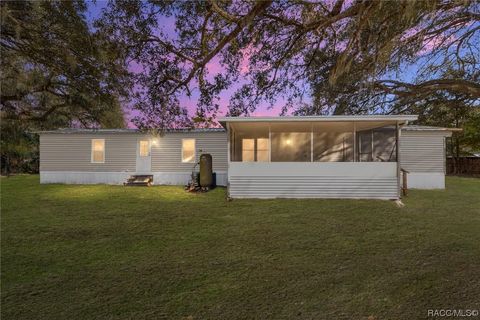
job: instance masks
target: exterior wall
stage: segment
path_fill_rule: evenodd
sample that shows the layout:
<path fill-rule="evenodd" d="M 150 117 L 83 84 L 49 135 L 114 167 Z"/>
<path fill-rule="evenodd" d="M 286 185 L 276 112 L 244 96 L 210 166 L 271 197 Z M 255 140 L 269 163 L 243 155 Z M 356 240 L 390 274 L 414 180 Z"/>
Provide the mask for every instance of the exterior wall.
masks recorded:
<path fill-rule="evenodd" d="M 156 139 L 148 135 L 137 133 L 96 133 L 40 134 L 40 183 L 94 184 L 102 183 L 113 184 L 122 184 L 131 175 L 136 173 L 137 149 L 137 140 L 141 138 L 150 138 L 159 142 L 151 144 L 151 170 L 150 174 L 154 175 L 154 184 L 182 185 L 187 183 L 190 179 L 194 163 L 181 163 L 182 138 L 196 138 L 196 160 L 197 162 L 201 153 L 211 153 L 213 158 L 213 169 L 217 176 L 217 185 L 227 185 L 227 145 L 226 132 L 173 132 Z M 105 139 L 105 163 L 91 163 L 91 139 Z"/>
<path fill-rule="evenodd" d="M 408 188 L 431 189 L 445 189 L 445 136 L 448 135 L 444 132 L 434 132 L 416 131 L 402 130 L 400 141 L 400 164 L 402 168 L 410 172 L 407 176 Z"/>
<path fill-rule="evenodd" d="M 120 185 L 124 183 L 131 174 L 126 172 L 86 172 L 64 171 L 40 171 L 40 183 L 43 184 L 53 183 L 72 184 L 111 184 Z"/>
<path fill-rule="evenodd" d="M 373 198 L 397 198 L 397 182 L 396 173 L 384 174 L 397 163 L 344 163 L 340 162 L 306 163 L 295 162 L 291 163 L 274 162 L 270 163 L 246 163 L 232 162 L 228 164 L 228 144 L 226 132 L 169 132 L 158 139 L 158 144 L 152 144 L 151 159 L 152 172 L 155 184 L 167 184 L 180 185 L 188 182 L 193 167 L 193 163 L 181 163 L 182 138 L 196 138 L 196 161 L 202 152 L 213 154 L 213 169 L 217 174 L 217 185 L 225 185 L 230 178 L 231 197 L 325 197 L 340 198 L 344 197 Z M 40 135 L 40 175 L 41 183 L 99 183 L 122 184 L 130 174 L 135 174 L 136 166 L 137 139 L 148 136 L 138 133 L 72 133 L 64 134 L 49 133 Z M 445 188 L 445 154 L 444 139 L 449 133 L 402 130 L 400 141 L 400 159 L 401 167 L 409 171 L 408 180 L 409 188 Z M 105 139 L 105 163 L 91 163 L 91 139 Z"/>
<path fill-rule="evenodd" d="M 190 181 L 191 177 L 191 172 L 185 173 L 187 172 L 164 172 L 160 173 L 158 172 L 154 172 L 154 184 L 161 185 L 186 185 Z M 227 171 L 216 171 L 216 184 L 219 186 L 227 186 L 228 182 Z"/>
<path fill-rule="evenodd" d="M 191 173 L 194 166 L 199 160 L 201 153 L 208 153 L 212 155 L 213 164 L 212 162 L 213 172 L 216 172 L 216 178 L 217 185 L 223 186 L 227 186 L 227 155 L 228 151 L 227 142 L 227 136 L 226 132 L 174 132 L 172 133 L 167 133 L 160 138 L 157 145 L 152 145 L 151 153 L 152 155 L 152 171 L 154 174 L 154 183 L 160 184 L 177 185 L 186 185 L 191 178 Z M 195 147 L 196 151 L 194 163 L 182 163 L 181 155 L 182 151 L 182 139 L 188 139 L 190 138 L 195 139 Z M 197 165 L 196 170 L 200 170 Z"/>
<path fill-rule="evenodd" d="M 198 162 L 201 153 L 211 153 L 213 161 L 213 171 L 226 172 L 228 167 L 227 162 L 227 136 L 226 132 L 175 132 L 166 134 L 159 139 L 158 145 L 152 145 L 152 172 L 182 172 L 191 173 L 194 163 L 182 163 L 181 159 L 182 145 L 182 139 L 194 138 L 196 142 L 195 146 L 196 152 L 196 162 Z"/>
<path fill-rule="evenodd" d="M 409 173 L 407 177 L 408 181 L 407 180 L 408 188 L 425 189 L 445 189 L 445 174 L 432 172 L 426 173 L 413 173 Z"/>
<path fill-rule="evenodd" d="M 139 135 L 133 134 L 42 134 L 40 137 L 40 171 L 103 172 L 121 172 L 125 171 L 134 172 L 136 168 L 136 142 Z M 91 163 L 91 139 L 105 139 L 105 163 Z"/>
<path fill-rule="evenodd" d="M 51 183 L 74 184 L 108 184 L 119 185 L 123 184 L 132 173 L 130 172 L 85 172 L 63 171 L 40 171 L 40 183 L 45 184 Z M 152 172 L 154 179 L 154 184 L 159 185 L 183 185 L 187 184 L 191 177 L 191 173 L 181 172 L 170 172 L 166 173 L 156 172 Z M 220 186 L 227 186 L 227 172 L 216 172 L 216 183 Z"/>
<path fill-rule="evenodd" d="M 392 162 L 355 162 L 273 162 L 269 163 L 251 162 L 247 163 L 239 162 L 229 162 L 229 196 L 233 198 L 358 198 L 381 199 L 398 199 L 397 162 Z"/>

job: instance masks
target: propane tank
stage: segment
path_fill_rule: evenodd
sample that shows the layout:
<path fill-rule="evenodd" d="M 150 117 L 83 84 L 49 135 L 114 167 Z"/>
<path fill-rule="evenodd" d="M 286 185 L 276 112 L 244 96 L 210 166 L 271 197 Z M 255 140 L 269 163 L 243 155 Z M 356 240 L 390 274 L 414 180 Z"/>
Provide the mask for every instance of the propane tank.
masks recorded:
<path fill-rule="evenodd" d="M 212 156 L 209 154 L 202 154 L 200 157 L 200 186 L 203 187 L 211 187 L 213 182 L 212 165 Z"/>

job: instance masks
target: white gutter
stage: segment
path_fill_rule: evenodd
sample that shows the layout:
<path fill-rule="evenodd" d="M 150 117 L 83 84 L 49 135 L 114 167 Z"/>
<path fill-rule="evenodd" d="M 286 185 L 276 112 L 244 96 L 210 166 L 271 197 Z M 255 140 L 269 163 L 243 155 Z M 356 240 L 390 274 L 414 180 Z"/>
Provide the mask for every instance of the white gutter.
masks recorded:
<path fill-rule="evenodd" d="M 312 121 L 317 122 L 348 121 L 414 121 L 418 119 L 418 115 L 346 115 L 334 115 L 330 116 L 288 116 L 266 117 L 222 117 L 217 120 L 221 123 L 232 122 L 301 122 L 305 122 Z"/>

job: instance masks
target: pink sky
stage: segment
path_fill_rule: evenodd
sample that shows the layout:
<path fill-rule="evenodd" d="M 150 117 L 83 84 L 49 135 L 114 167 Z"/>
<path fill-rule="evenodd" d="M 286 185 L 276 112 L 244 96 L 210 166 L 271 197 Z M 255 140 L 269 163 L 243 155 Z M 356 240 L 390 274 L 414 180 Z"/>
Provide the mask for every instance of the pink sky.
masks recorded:
<path fill-rule="evenodd" d="M 237 90 L 246 82 L 250 68 L 249 60 L 255 53 L 255 48 L 248 48 L 244 50 L 244 57 L 240 64 L 240 75 L 245 78 L 221 93 L 218 103 L 220 105 L 219 116 L 223 116 L 227 113 L 229 101 L 233 94 Z M 255 116 L 270 116 L 279 115 L 285 101 L 280 96 L 274 107 L 270 107 L 268 103 L 263 103 L 259 104 L 255 112 L 250 115 Z M 193 82 L 191 85 L 192 94 L 191 98 L 185 95 L 180 98 L 180 104 L 188 110 L 190 115 L 194 115 L 196 108 L 199 93 Z M 176 34 L 174 17 L 162 17 L 159 22 L 159 29 L 169 38 L 174 41 Z M 90 23 L 101 15 L 101 10 L 107 6 L 107 1 L 99 0 L 95 2 L 88 2 L 87 19 Z M 212 77 L 216 74 L 224 72 L 224 68 L 221 65 L 218 57 L 216 57 L 207 64 L 207 68 L 209 75 L 208 77 Z M 136 111 L 132 110 L 127 104 L 124 108 L 129 126 L 133 126 L 130 120 L 135 115 Z M 430 39 L 425 45 L 425 53 L 431 50 L 431 48 L 439 39 Z M 412 77 L 416 66 L 408 66 L 405 75 L 407 79 Z M 324 4 L 331 8 L 337 0 L 325 0 Z M 343 8 L 350 6 L 353 0 L 348 0 L 343 3 Z M 140 66 L 132 66 L 131 70 L 135 72 L 140 72 Z M 453 39 L 447 39 L 447 42 L 455 39 Z M 406 37 L 410 36 L 407 31 Z M 339 45 L 340 49 L 344 43 Z"/>
<path fill-rule="evenodd" d="M 243 59 L 240 64 L 240 74 L 245 78 L 224 91 L 220 95 L 219 106 L 220 104 L 219 116 L 225 116 L 228 110 L 229 101 L 234 92 L 243 84 L 247 81 L 247 74 L 249 70 L 249 59 L 254 52 L 253 48 L 249 50 L 245 50 Z M 192 93 L 191 98 L 185 94 L 180 99 L 181 106 L 187 108 L 189 114 L 193 116 L 196 110 L 199 92 L 194 83 L 193 82 L 191 87 Z M 266 103 L 261 103 L 255 112 L 251 113 L 251 116 L 272 116 L 279 115 L 281 111 L 283 100 L 279 99 L 276 105 L 272 108 Z M 217 74 L 221 74 L 224 70 L 223 66 L 221 65 L 219 57 L 214 57 L 207 65 L 208 78 L 211 79 Z M 127 105 L 124 108 L 129 127 L 135 127 L 130 120 L 139 113 Z M 131 63 L 130 71 L 137 73 L 141 72 L 141 66 L 134 63 Z M 171 25 L 167 24 L 169 30 L 173 29 Z"/>
<path fill-rule="evenodd" d="M 226 114 L 230 98 L 233 94 L 246 80 L 244 80 L 221 93 L 219 102 L 220 108 L 219 116 L 222 116 Z M 260 104 L 252 116 L 268 116 L 279 115 L 281 111 L 283 100 L 280 98 L 276 105 L 271 109 L 267 103 Z M 107 1 L 99 0 L 95 2 L 88 2 L 88 8 L 87 19 L 90 23 L 101 15 L 101 10 L 106 7 Z M 180 101 L 182 106 L 186 107 L 191 115 L 194 115 L 199 94 L 197 89 L 193 88 L 191 97 L 190 98 L 185 95 L 181 97 Z M 174 17 L 165 17 L 159 22 L 160 28 L 172 41 L 175 37 L 175 21 Z M 217 56 L 208 63 L 207 68 L 211 78 L 216 74 L 221 73 L 224 71 Z M 254 51 L 253 49 L 245 51 L 243 60 L 240 65 L 241 76 L 246 76 L 249 70 L 249 59 Z M 127 104 L 124 108 L 129 127 L 134 127 L 130 120 L 134 116 L 138 113 Z M 140 72 L 140 66 L 132 64 L 131 71 L 136 72 Z"/>

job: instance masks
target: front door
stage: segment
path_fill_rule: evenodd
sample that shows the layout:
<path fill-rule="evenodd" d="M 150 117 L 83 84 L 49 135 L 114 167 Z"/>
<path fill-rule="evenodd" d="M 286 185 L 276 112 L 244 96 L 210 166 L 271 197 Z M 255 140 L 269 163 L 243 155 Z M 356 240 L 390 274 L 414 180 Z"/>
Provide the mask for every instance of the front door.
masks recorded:
<path fill-rule="evenodd" d="M 139 174 L 150 174 L 151 172 L 151 144 L 149 139 L 139 139 L 137 142 L 137 146 L 136 169 L 136 173 Z"/>

